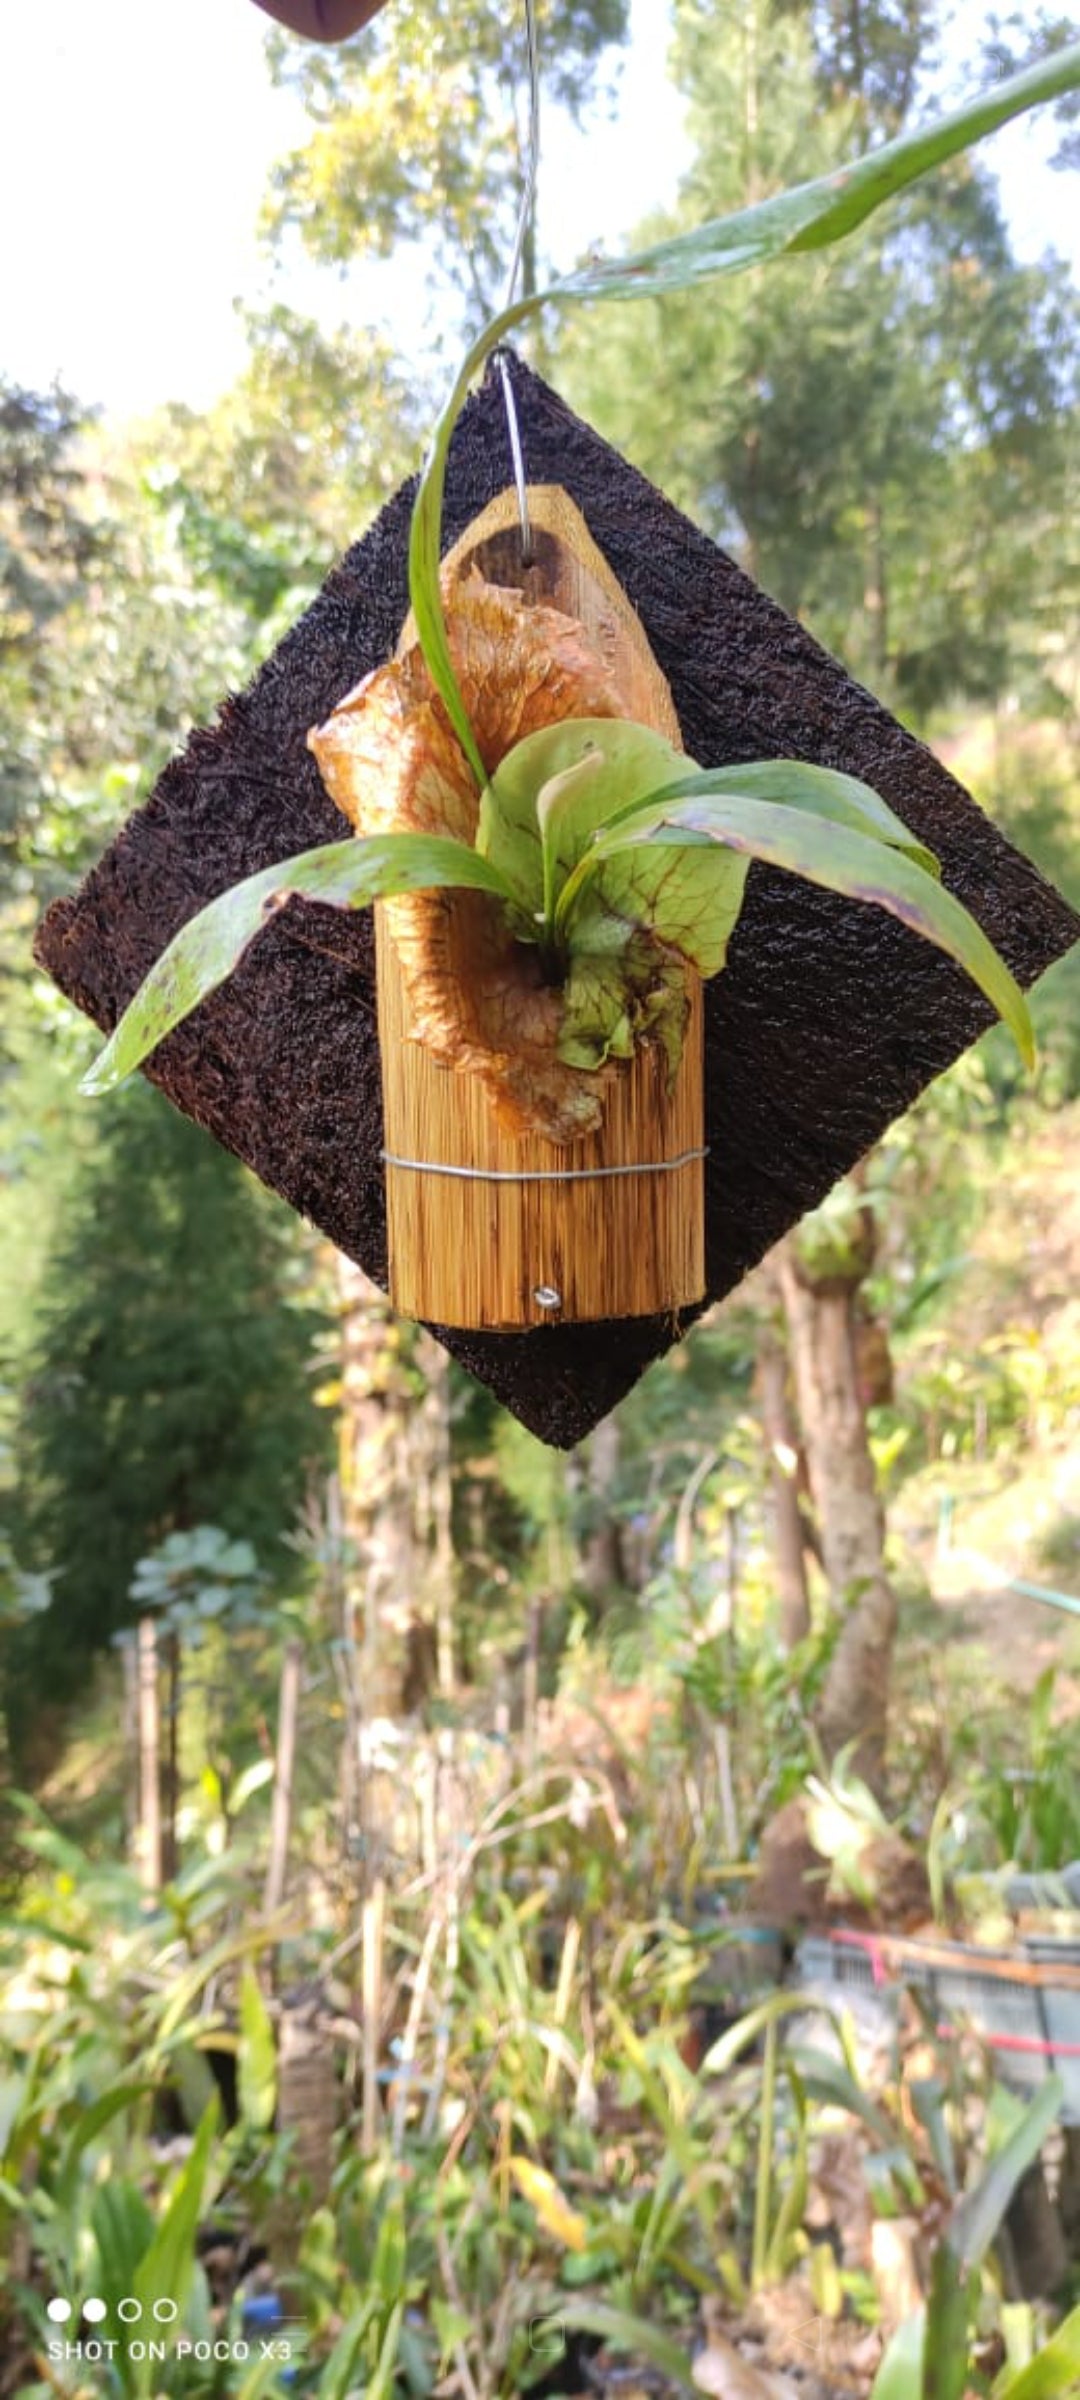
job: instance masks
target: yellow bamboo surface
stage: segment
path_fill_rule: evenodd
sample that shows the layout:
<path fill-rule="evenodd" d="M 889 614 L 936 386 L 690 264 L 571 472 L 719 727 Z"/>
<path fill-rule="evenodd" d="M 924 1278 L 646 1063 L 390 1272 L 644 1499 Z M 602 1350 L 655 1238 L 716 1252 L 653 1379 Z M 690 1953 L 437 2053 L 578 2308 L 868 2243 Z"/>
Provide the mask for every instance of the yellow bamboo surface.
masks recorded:
<path fill-rule="evenodd" d="M 667 1312 L 695 1302 L 704 1294 L 703 1019 L 700 980 L 690 974 L 690 1014 L 682 1060 L 671 1092 L 659 1048 L 646 1045 L 624 1066 L 604 1071 L 604 1122 L 598 1131 L 566 1145 L 504 1131 L 477 1076 L 444 1068 L 410 1033 L 409 1007 L 394 947 L 377 906 L 378 1002 L 383 1081 L 391 1298 L 402 1314 L 447 1325 L 489 1330 Z M 639 621 L 567 495 L 557 487 L 529 488 L 535 563 L 523 569 L 515 493 L 506 491 L 473 523 L 444 563 L 453 575 L 477 561 L 485 577 L 578 618 L 617 677 L 635 716 L 678 743 L 679 731 L 671 697 Z M 410 648 L 416 633 L 407 620 L 399 649 Z M 594 1174 L 590 1170 L 622 1167 L 632 1173 Z"/>

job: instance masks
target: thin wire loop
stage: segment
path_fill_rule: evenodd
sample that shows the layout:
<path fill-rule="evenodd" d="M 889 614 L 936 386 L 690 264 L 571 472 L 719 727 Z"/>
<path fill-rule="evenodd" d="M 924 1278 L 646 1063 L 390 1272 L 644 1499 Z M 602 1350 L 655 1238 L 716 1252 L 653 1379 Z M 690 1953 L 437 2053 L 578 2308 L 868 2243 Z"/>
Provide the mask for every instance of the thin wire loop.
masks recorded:
<path fill-rule="evenodd" d="M 526 236 L 535 201 L 539 156 L 539 119 L 540 97 L 539 57 L 534 0 L 525 0 L 525 14 L 529 85 L 526 169 L 503 305 L 505 311 L 513 302 L 520 273 Z M 525 566 L 532 564 L 533 550 L 525 467 L 510 369 L 505 353 L 498 353 L 498 359 L 522 537 L 522 561 Z"/>
<path fill-rule="evenodd" d="M 707 1156 L 709 1146 L 685 1150 L 675 1158 L 661 1161 L 620 1163 L 585 1169 L 532 1170 L 524 1171 L 483 1169 L 464 1165 L 434 1162 L 403 1157 L 383 1149 L 380 1154 L 386 1166 L 459 1179 L 515 1184 L 573 1182 L 623 1176 L 655 1174 L 678 1171 Z"/>

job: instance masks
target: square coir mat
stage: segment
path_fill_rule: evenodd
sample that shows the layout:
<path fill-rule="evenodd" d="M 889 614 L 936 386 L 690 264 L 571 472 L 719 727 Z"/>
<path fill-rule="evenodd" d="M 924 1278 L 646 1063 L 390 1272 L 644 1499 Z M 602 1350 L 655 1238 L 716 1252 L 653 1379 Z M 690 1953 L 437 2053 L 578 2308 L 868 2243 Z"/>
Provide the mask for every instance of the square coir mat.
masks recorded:
<path fill-rule="evenodd" d="M 688 755 L 704 766 L 786 755 L 854 773 L 875 787 L 940 859 L 945 882 L 975 915 L 1025 987 L 1080 936 L 1080 918 L 1009 844 L 933 755 L 519 360 L 510 362 L 529 480 L 564 485 L 633 604 L 671 687 Z M 707 1299 L 722 1298 L 990 1022 L 993 1013 L 960 969 L 877 907 L 846 901 L 755 863 L 725 972 L 706 987 Z M 214 726 L 197 731 L 79 889 L 47 913 L 36 953 L 64 993 L 109 1032 L 168 939 L 205 903 L 243 876 L 343 833 L 305 741 L 347 691 L 394 650 L 406 612 L 410 482 L 391 500 L 242 695 L 227 699 Z M 160 1046 L 147 1070 L 166 1094 L 384 1286 L 386 1265 L 380 1070 L 371 921 L 293 900 L 269 925 L 230 982 Z M 561 1448 L 581 1440 L 699 1312 L 485 1335 L 434 1326 L 444 1345 L 538 1436 Z M 510 479 L 502 387 L 491 368 L 455 431 L 446 489 L 444 544 L 448 547 Z"/>

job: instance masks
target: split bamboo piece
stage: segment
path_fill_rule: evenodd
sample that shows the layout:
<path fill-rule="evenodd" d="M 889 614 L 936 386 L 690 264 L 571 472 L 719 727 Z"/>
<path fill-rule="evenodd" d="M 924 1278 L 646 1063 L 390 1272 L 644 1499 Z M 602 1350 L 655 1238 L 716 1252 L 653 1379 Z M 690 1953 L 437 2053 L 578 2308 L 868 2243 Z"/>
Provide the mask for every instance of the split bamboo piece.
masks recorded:
<path fill-rule="evenodd" d="M 645 1045 L 623 1068 L 605 1072 L 604 1120 L 600 1130 L 566 1145 L 504 1131 L 478 1078 L 446 1069 L 411 1034 L 409 1006 L 394 946 L 376 906 L 378 1000 L 383 1086 L 391 1298 L 401 1313 L 432 1323 L 493 1331 L 676 1311 L 704 1295 L 703 1018 L 700 979 L 689 971 L 689 1020 L 680 1067 L 670 1092 L 660 1049 Z M 632 716 L 682 746 L 670 692 L 638 619 L 571 500 L 559 486 L 534 486 L 528 491 L 533 561 L 524 567 L 516 494 L 506 490 L 472 523 L 443 564 L 452 580 L 477 565 L 487 581 L 521 591 L 527 604 L 553 605 L 582 624 L 625 695 Z M 416 642 L 411 617 L 402 629 L 399 656 Z"/>

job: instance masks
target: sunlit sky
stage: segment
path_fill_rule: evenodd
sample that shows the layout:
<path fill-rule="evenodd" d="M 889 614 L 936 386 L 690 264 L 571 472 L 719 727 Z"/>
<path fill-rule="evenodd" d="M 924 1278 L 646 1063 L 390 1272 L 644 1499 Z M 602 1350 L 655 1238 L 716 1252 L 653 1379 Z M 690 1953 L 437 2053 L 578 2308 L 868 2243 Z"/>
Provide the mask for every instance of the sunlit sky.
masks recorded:
<path fill-rule="evenodd" d="M 271 162 L 303 137 L 304 119 L 293 98 L 272 89 L 263 54 L 267 20 L 250 0 L 52 0 L 48 8 L 6 9 L 0 110 L 0 369 L 38 387 L 58 376 L 81 398 L 127 414 L 169 397 L 207 404 L 240 367 L 243 344 L 234 301 L 257 304 L 273 295 L 339 322 L 347 300 L 335 278 L 306 269 L 275 278 L 255 227 Z M 542 173 L 542 213 L 548 249 L 561 265 L 595 242 L 616 243 L 646 208 L 672 197 L 685 156 L 679 105 L 663 81 L 668 28 L 665 0 L 634 0 L 633 41 L 623 69 L 617 117 L 582 141 L 566 128 L 548 126 Z M 1075 204 L 1075 178 L 1051 174 L 1043 163 L 1053 137 L 1044 117 L 1009 129 L 985 148 L 1000 176 L 1017 247 L 1027 257 L 1057 246 L 1080 268 L 1080 213 Z M 384 286 L 353 283 L 348 286 L 348 311 L 384 311 Z M 983 22 L 984 10 L 964 7 L 963 21 Z"/>

